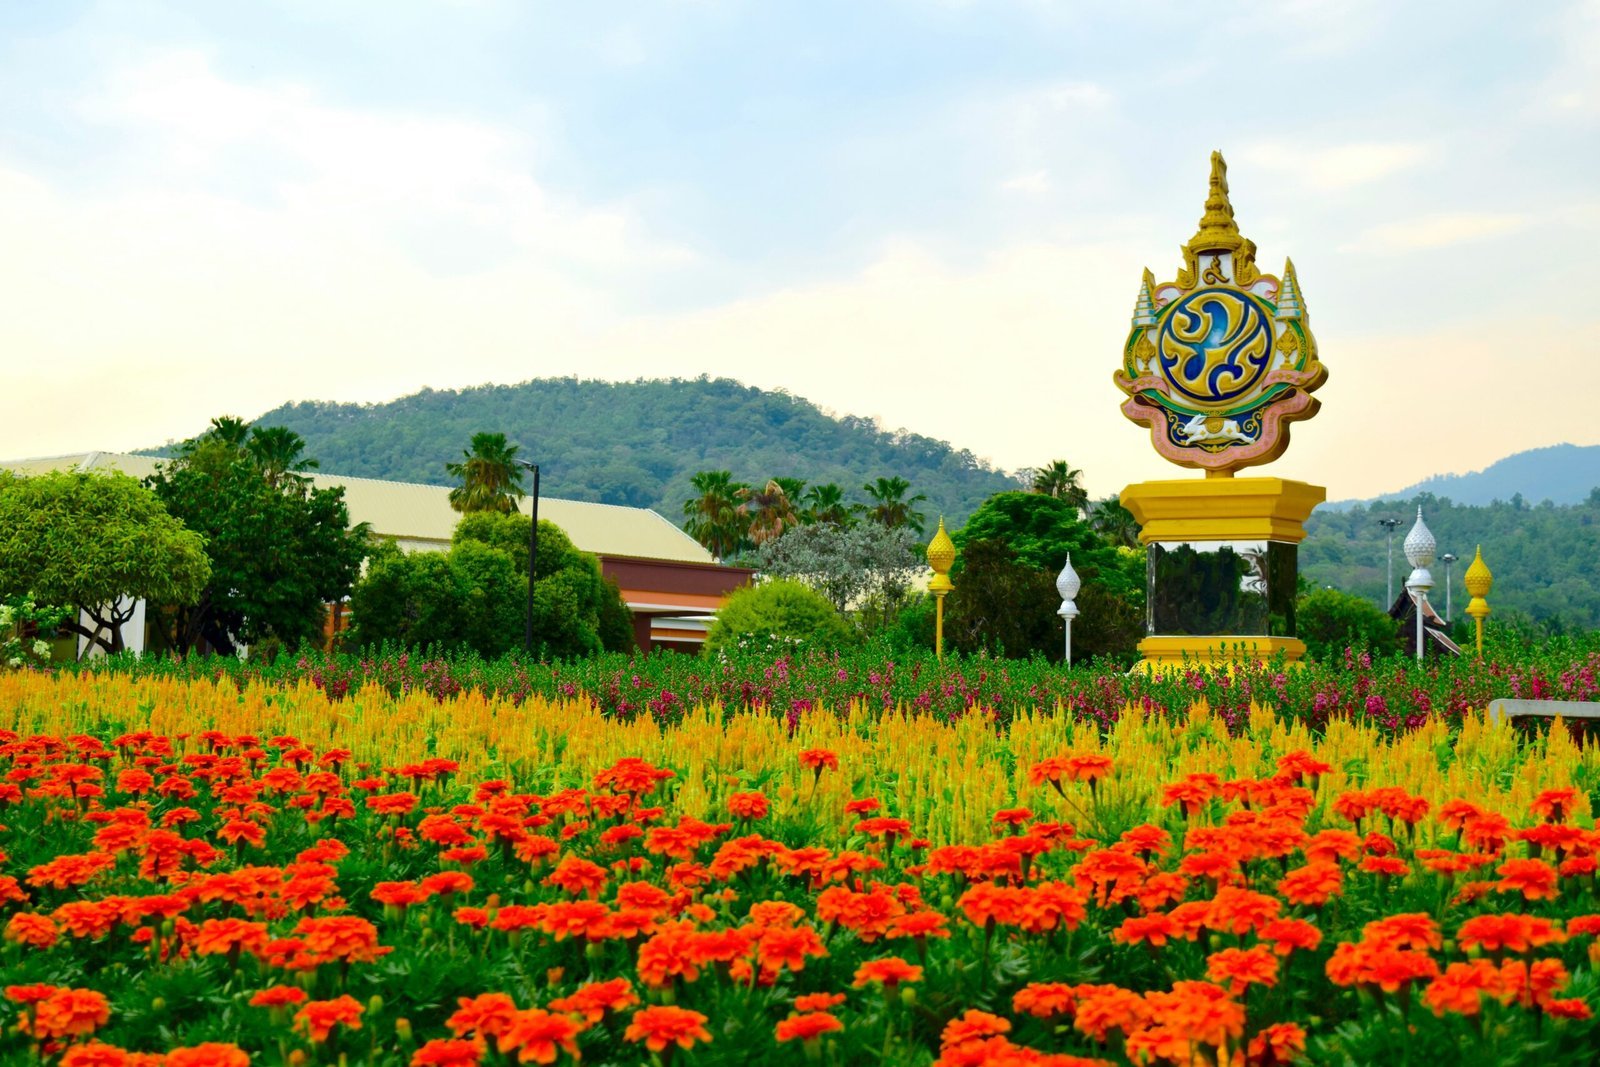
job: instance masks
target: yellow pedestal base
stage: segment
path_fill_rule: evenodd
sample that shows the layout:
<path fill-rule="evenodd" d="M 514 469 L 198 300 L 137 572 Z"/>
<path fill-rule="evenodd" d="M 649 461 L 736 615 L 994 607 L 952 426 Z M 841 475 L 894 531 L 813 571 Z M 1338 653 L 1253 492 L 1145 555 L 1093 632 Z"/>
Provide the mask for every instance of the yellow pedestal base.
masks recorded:
<path fill-rule="evenodd" d="M 1281 652 L 1290 668 L 1299 668 L 1306 653 L 1305 644 L 1294 637 L 1225 636 L 1150 636 L 1141 641 L 1138 647 L 1143 659 L 1134 669 L 1156 672 L 1189 666 L 1212 667 L 1220 664 L 1257 663 L 1268 661 Z"/>
<path fill-rule="evenodd" d="M 1326 499 L 1325 488 L 1283 478 L 1215 478 L 1153 481 L 1128 486 L 1119 499 L 1141 524 L 1140 540 L 1143 544 L 1274 541 L 1297 544 L 1305 539 L 1304 523 L 1315 507 Z M 1143 661 L 1136 669 L 1161 671 L 1191 663 L 1209 666 L 1267 661 L 1281 652 L 1291 666 L 1297 666 L 1307 651 L 1304 643 L 1295 638 L 1258 636 L 1199 636 L 1151 635 L 1138 645 Z"/>

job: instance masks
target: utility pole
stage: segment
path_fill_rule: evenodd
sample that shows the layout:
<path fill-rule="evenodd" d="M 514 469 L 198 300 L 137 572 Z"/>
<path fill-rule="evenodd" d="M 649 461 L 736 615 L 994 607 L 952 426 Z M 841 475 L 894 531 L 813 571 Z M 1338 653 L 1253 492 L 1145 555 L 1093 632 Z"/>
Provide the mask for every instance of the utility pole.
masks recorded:
<path fill-rule="evenodd" d="M 1455 554 L 1445 553 L 1438 558 L 1445 564 L 1446 572 L 1446 609 L 1445 622 L 1448 624 L 1452 622 L 1451 569 L 1452 565 L 1458 558 Z"/>
<path fill-rule="evenodd" d="M 1387 571 L 1386 600 L 1384 606 L 1386 612 L 1394 603 L 1393 581 L 1393 538 L 1394 530 L 1401 524 L 1402 520 L 1394 518 L 1387 518 L 1377 520 L 1380 525 L 1385 527 L 1387 532 Z"/>

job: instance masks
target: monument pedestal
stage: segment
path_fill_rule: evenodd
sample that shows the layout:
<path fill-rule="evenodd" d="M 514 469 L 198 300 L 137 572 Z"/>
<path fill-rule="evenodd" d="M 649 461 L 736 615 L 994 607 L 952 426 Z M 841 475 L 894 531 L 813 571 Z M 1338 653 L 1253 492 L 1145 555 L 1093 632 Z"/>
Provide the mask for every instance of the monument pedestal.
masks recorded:
<path fill-rule="evenodd" d="M 1295 637 L 1295 601 L 1298 575 L 1297 548 L 1305 536 L 1304 521 L 1326 497 L 1325 488 L 1287 479 L 1210 477 L 1200 480 L 1160 480 L 1129 485 L 1119 499 L 1141 524 L 1141 540 L 1147 548 L 1146 637 L 1139 645 L 1144 669 L 1164 669 L 1187 661 L 1208 665 L 1262 661 L 1281 653 L 1294 665 L 1305 655 L 1305 645 Z"/>

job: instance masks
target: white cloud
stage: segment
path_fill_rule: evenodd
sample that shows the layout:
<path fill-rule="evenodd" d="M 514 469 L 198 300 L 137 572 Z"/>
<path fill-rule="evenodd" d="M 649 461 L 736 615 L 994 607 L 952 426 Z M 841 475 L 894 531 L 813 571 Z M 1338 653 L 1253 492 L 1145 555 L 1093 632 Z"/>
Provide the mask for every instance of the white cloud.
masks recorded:
<path fill-rule="evenodd" d="M 1001 189 L 1007 192 L 1032 193 L 1042 193 L 1047 192 L 1053 187 L 1048 172 L 1043 169 L 1017 175 L 1001 183 Z"/>
<path fill-rule="evenodd" d="M 1341 248 L 1347 250 L 1370 248 L 1402 252 L 1437 248 L 1500 236 L 1520 231 L 1528 225 L 1529 217 L 1520 214 L 1457 213 L 1429 215 L 1416 219 L 1382 225 L 1369 229 Z"/>
<path fill-rule="evenodd" d="M 1390 143 L 1366 142 L 1319 148 L 1304 143 L 1268 142 L 1247 147 L 1240 155 L 1241 161 L 1281 172 L 1298 180 L 1310 188 L 1324 191 L 1344 189 L 1372 182 L 1416 166 L 1428 158 L 1430 150 L 1426 144 L 1407 142 Z"/>

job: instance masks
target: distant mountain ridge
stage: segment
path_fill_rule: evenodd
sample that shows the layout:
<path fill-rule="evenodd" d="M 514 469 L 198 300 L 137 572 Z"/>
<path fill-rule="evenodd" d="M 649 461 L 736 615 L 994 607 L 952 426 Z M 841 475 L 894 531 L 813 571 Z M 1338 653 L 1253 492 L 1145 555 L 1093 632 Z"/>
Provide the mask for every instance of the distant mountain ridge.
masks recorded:
<path fill-rule="evenodd" d="M 1368 499 L 1339 501 L 1326 505 L 1334 509 L 1357 505 L 1410 500 L 1423 494 L 1445 497 L 1458 504 L 1485 505 L 1498 501 L 1510 503 L 1517 497 L 1531 505 L 1548 501 L 1557 505 L 1581 504 L 1600 483 L 1600 445 L 1586 446 L 1560 444 L 1512 454 L 1477 472 L 1436 475 L 1403 490 Z"/>
<path fill-rule="evenodd" d="M 862 485 L 879 477 L 901 476 L 928 499 L 917 506 L 931 526 L 941 515 L 954 528 L 992 493 L 1018 487 L 1017 479 L 948 443 L 901 430 L 888 433 L 867 417 L 830 415 L 802 397 L 746 386 L 732 380 L 703 378 L 614 382 L 559 378 L 454 390 L 425 390 L 381 405 L 305 402 L 283 405 L 253 420 L 256 426 L 285 426 L 301 435 L 324 472 L 432 484 L 449 484 L 444 464 L 459 459 L 474 432 L 502 432 L 521 447 L 520 457 L 541 465 L 541 491 L 553 497 L 653 508 L 676 523 L 682 520 L 684 502 L 694 495 L 689 479 L 697 470 L 729 469 L 737 480 L 754 483 L 781 476 L 841 485 L 847 500 L 864 500 Z"/>

